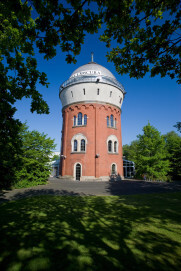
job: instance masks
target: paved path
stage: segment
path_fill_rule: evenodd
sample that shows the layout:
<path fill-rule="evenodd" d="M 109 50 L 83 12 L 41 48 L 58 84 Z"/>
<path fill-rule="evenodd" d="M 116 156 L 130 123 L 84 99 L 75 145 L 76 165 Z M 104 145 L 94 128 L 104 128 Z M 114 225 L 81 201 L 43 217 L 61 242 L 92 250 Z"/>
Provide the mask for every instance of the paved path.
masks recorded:
<path fill-rule="evenodd" d="M 11 200 L 16 200 L 21 198 L 42 195 L 70 195 L 74 196 L 79 195 L 98 195 L 102 196 L 113 195 L 129 195 L 134 194 L 153 193 L 172 192 L 181 191 L 181 182 L 166 183 L 156 182 L 149 182 L 134 180 L 128 180 L 113 182 L 93 181 L 81 182 L 73 181 L 62 179 L 54 178 L 50 178 L 48 184 L 44 185 L 40 185 L 35 187 L 22 189 L 15 189 L 13 190 L 0 192 L 0 203 L 5 202 Z"/>

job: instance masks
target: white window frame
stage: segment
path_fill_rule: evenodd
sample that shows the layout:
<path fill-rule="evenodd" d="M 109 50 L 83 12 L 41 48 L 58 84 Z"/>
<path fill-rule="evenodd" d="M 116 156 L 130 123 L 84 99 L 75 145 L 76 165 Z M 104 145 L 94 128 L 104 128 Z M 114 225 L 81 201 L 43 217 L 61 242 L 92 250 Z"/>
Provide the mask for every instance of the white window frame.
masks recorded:
<path fill-rule="evenodd" d="M 72 153 L 86 153 L 87 145 L 87 140 L 86 136 L 80 133 L 79 133 L 77 134 L 76 134 L 72 137 L 71 142 L 71 147 Z M 85 141 L 85 151 L 81 151 L 81 140 L 84 139 Z M 74 151 L 74 140 L 77 140 L 77 151 Z"/>
<path fill-rule="evenodd" d="M 109 137 L 108 135 L 107 142 L 107 149 L 108 153 L 114 154 L 118 154 L 119 152 L 118 153 L 119 147 L 119 142 L 116 136 L 114 135 L 110 135 Z M 108 148 L 108 142 L 111 141 L 112 141 L 112 151 L 110 152 Z M 116 153 L 114 150 L 114 143 L 117 142 L 117 144 Z"/>

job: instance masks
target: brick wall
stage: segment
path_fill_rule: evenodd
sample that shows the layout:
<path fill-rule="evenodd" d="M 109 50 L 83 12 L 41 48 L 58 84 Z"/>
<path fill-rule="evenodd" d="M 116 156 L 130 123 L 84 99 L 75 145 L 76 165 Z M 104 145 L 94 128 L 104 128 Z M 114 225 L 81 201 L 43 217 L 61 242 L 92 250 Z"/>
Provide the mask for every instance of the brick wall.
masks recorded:
<path fill-rule="evenodd" d="M 68 107 L 63 110 L 63 119 L 62 142 L 62 147 L 61 154 L 67 158 L 61 160 L 60 171 L 60 175 L 65 176 L 74 176 L 74 167 L 76 163 L 80 163 L 82 166 L 82 177 L 89 176 L 98 178 L 104 176 L 109 176 L 111 172 L 111 166 L 114 162 L 117 166 L 117 173 L 123 176 L 122 148 L 121 125 L 121 115 L 120 110 L 116 107 L 104 104 L 100 104 L 96 103 L 92 104 L 88 103 L 86 104 L 78 104 L 72 105 Z M 86 153 L 78 153 L 72 152 L 72 148 L 71 141 L 74 135 L 79 133 L 82 134 L 87 138 Z M 111 135 L 116 136 L 119 144 L 117 153 L 108 153 L 107 142 L 107 138 Z M 77 116 L 79 112 L 87 115 L 87 125 L 79 126 L 73 126 L 73 120 L 74 116 Z M 109 115 L 113 115 L 114 119 L 116 119 L 116 128 L 107 127 L 107 116 L 111 117 Z M 100 154 L 98 158 L 96 158 L 96 154 Z"/>

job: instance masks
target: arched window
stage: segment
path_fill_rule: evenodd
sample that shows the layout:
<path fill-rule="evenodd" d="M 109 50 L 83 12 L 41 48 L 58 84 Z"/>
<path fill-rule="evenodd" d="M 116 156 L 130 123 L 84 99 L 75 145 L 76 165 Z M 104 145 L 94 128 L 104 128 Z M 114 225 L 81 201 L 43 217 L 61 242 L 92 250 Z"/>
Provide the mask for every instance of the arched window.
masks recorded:
<path fill-rule="evenodd" d="M 114 144 L 114 152 L 117 153 L 117 141 L 115 141 Z"/>
<path fill-rule="evenodd" d="M 82 113 L 80 111 L 78 114 L 78 125 L 82 125 Z"/>
<path fill-rule="evenodd" d="M 74 126 L 76 126 L 76 116 L 74 116 Z"/>
<path fill-rule="evenodd" d="M 107 127 L 109 127 L 109 116 L 107 116 Z"/>
<path fill-rule="evenodd" d="M 77 151 L 77 140 L 74 140 L 74 151 Z"/>
<path fill-rule="evenodd" d="M 111 127 L 114 127 L 114 122 L 113 115 L 110 116 Z"/>
<path fill-rule="evenodd" d="M 108 152 L 112 152 L 112 141 L 110 139 L 108 142 Z"/>
<path fill-rule="evenodd" d="M 85 140 L 83 139 L 81 139 L 81 151 L 85 151 Z"/>
<path fill-rule="evenodd" d="M 84 152 L 84 153 L 86 152 L 87 138 L 85 137 L 86 136 L 80 133 L 79 133 L 77 134 L 76 134 L 72 137 L 71 142 L 71 149 L 72 153 L 75 152 L 79 153 Z"/>
<path fill-rule="evenodd" d="M 112 164 L 111 172 L 112 174 L 116 174 L 116 165 L 114 164 Z"/>
<path fill-rule="evenodd" d="M 117 121 L 115 117 L 115 129 L 117 126 Z"/>
<path fill-rule="evenodd" d="M 87 125 L 87 115 L 85 113 L 84 118 L 84 125 Z"/>

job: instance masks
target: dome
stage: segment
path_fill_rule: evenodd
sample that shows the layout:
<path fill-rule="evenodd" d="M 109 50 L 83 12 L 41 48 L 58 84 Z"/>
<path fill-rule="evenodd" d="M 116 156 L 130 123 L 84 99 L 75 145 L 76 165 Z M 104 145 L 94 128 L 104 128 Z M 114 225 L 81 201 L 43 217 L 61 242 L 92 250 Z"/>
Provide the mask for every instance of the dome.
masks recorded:
<path fill-rule="evenodd" d="M 61 92 L 66 88 L 72 85 L 83 83 L 88 83 L 92 82 L 93 83 L 97 83 L 108 84 L 117 87 L 124 95 L 125 93 L 125 92 L 124 88 L 120 82 L 118 82 L 114 75 L 106 68 L 92 61 L 82 66 L 81 66 L 74 71 L 69 78 L 69 79 L 64 82 L 60 87 L 60 92 Z"/>
<path fill-rule="evenodd" d="M 109 70 L 102 66 L 94 62 L 89 62 L 89 63 L 82 66 L 78 68 L 71 74 L 70 78 L 80 76 L 102 76 L 109 77 L 115 79 L 116 79 L 112 73 Z"/>

